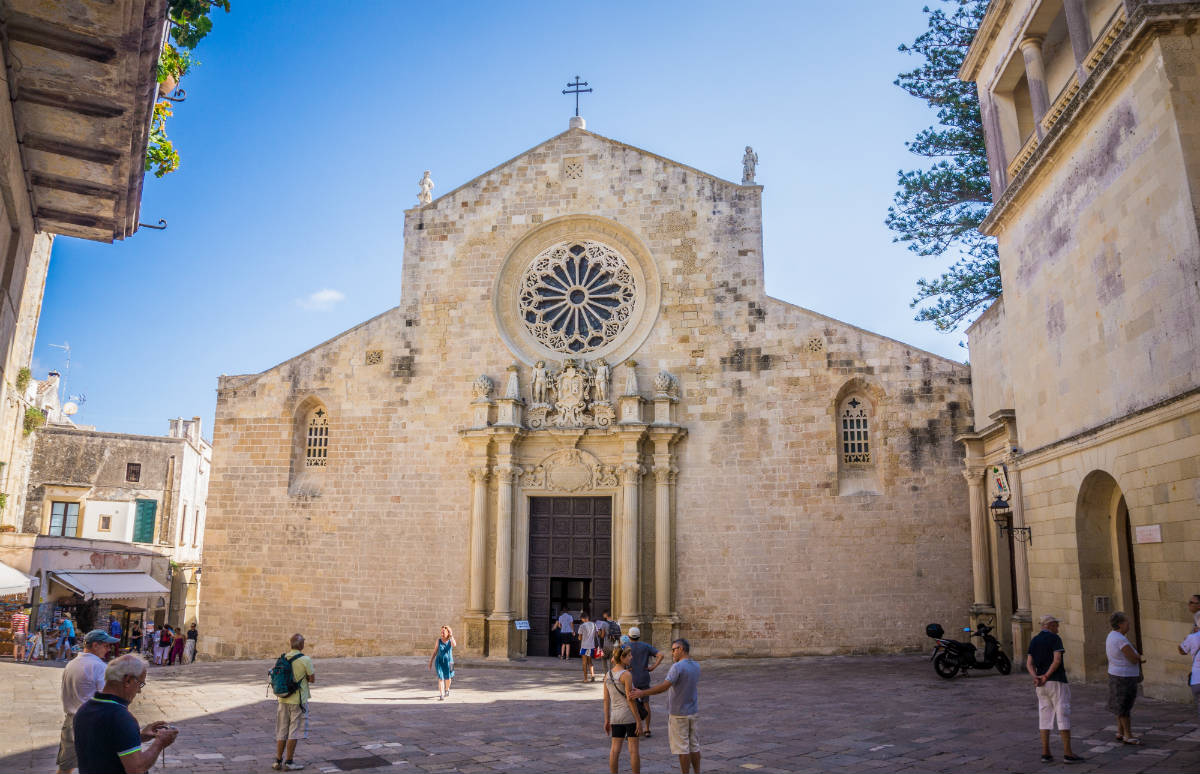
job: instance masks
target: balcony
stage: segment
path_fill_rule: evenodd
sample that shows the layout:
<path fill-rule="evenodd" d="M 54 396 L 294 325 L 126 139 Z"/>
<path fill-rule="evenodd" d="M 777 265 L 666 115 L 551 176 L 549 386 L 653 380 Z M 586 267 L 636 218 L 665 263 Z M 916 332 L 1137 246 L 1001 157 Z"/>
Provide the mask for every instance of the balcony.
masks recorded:
<path fill-rule="evenodd" d="M 157 95 L 156 66 L 166 28 L 166 0 L 74 0 L 70 3 L 35 0 L 6 0 L 0 4 L 0 24 L 12 111 L 37 229 L 48 232 L 110 243 L 131 236 L 137 228 L 151 113 Z"/>

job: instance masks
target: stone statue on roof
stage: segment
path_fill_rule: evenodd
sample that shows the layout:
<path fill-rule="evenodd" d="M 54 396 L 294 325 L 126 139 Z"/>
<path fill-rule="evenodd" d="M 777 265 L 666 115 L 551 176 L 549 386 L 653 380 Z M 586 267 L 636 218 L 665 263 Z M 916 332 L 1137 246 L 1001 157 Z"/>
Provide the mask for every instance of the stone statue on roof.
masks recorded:
<path fill-rule="evenodd" d="M 420 190 L 418 197 L 419 204 L 429 204 L 432 200 L 432 196 L 431 192 L 434 187 L 434 183 L 431 178 L 429 170 L 425 170 L 423 177 L 419 182 Z"/>
<path fill-rule="evenodd" d="M 746 146 L 743 158 L 743 172 L 742 185 L 755 185 L 756 166 L 758 162 L 758 156 L 753 150 L 751 146 Z"/>

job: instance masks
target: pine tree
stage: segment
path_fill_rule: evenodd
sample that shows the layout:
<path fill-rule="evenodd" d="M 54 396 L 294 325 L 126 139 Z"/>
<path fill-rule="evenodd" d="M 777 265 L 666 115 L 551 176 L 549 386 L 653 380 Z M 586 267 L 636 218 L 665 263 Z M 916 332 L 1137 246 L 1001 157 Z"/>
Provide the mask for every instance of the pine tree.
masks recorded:
<path fill-rule="evenodd" d="M 899 51 L 920 56 L 924 61 L 914 70 L 899 74 L 895 84 L 937 111 L 937 124 L 918 133 L 906 146 L 914 154 L 934 161 L 927 168 L 898 172 L 899 187 L 885 222 L 897 235 L 894 241 L 906 243 L 910 250 L 921 256 L 958 256 L 941 277 L 919 280 L 912 308 L 923 304 L 915 319 L 933 322 L 938 329 L 946 332 L 1002 294 L 996 241 L 977 230 L 993 204 L 976 85 L 959 80 L 958 73 L 972 39 L 986 11 L 988 0 L 940 0 L 944 7 L 922 9 L 928 16 L 928 28 L 910 45 L 900 45 Z"/>

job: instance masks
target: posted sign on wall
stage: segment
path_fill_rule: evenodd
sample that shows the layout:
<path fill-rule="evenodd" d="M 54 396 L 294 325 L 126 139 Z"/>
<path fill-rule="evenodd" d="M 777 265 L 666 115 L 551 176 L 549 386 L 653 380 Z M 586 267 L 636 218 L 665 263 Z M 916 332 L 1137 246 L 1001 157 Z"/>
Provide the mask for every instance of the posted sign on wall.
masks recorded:
<path fill-rule="evenodd" d="M 1139 526 L 1135 528 L 1135 543 L 1139 544 L 1152 543 L 1163 543 L 1161 525 L 1155 524 L 1151 525 Z"/>

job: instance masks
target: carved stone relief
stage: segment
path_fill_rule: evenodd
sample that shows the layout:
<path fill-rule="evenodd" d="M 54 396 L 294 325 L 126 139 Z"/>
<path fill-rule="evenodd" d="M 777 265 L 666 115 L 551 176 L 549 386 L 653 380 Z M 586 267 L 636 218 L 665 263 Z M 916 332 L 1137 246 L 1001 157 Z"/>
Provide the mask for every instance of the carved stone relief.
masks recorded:
<path fill-rule="evenodd" d="M 522 487 L 528 489 L 544 489 L 556 491 L 571 492 L 608 488 L 615 488 L 619 482 L 616 468 L 601 463 L 595 456 L 578 449 L 562 449 L 551 454 L 535 467 L 525 469 L 519 481 Z"/>

